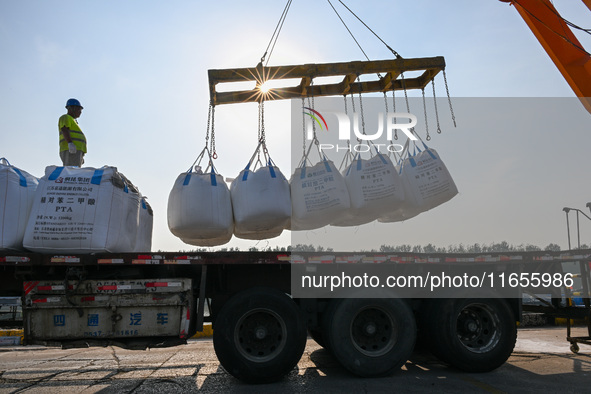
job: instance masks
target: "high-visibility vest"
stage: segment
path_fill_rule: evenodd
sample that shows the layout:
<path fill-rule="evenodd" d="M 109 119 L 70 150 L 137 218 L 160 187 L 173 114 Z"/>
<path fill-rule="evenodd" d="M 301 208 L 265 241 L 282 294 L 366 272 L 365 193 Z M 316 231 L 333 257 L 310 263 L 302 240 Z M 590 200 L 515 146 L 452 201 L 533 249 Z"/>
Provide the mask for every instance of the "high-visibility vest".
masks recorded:
<path fill-rule="evenodd" d="M 59 141 L 60 151 L 68 151 L 68 143 L 64 137 L 61 131 L 62 127 L 68 127 L 70 130 L 70 136 L 72 141 L 76 147 L 76 149 L 85 153 L 87 152 L 86 140 L 85 136 L 76 121 L 71 115 L 65 114 L 60 117 L 58 122 L 59 136 L 60 134 Z"/>

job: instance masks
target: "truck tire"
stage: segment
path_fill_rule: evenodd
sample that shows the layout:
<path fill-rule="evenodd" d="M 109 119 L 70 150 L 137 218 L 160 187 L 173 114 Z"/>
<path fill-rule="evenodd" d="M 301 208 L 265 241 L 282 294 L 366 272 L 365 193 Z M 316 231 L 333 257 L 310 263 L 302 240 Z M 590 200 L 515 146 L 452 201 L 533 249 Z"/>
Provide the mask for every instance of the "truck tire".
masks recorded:
<path fill-rule="evenodd" d="M 365 298 L 349 298 L 341 300 L 335 300 L 334 306 L 326 311 L 330 314 L 323 318 L 326 329 L 324 338 L 328 343 L 329 349 L 343 366 L 356 375 L 363 377 L 373 377 L 389 375 L 402 367 L 412 353 L 416 338 L 416 323 L 411 309 L 407 303 L 400 299 L 392 298 L 369 299 Z"/>
<path fill-rule="evenodd" d="M 517 334 L 515 318 L 506 300 L 493 298 L 488 299 L 476 298 L 466 299 L 452 299 L 436 300 L 431 311 L 430 321 L 427 327 L 431 352 L 440 359 L 463 371 L 470 372 L 487 372 L 495 369 L 504 364 L 511 354 L 514 348 Z"/>
<path fill-rule="evenodd" d="M 331 334 L 331 327 L 334 313 L 339 304 L 344 300 L 342 299 L 331 299 L 326 306 L 320 317 L 320 330 L 321 336 L 320 338 L 323 343 L 321 345 L 328 351 L 332 353 L 331 347 L 331 343 L 329 338 Z"/>
<path fill-rule="evenodd" d="M 240 380 L 251 383 L 265 383 L 279 380 L 296 366 L 303 353 L 307 338 L 307 331 L 301 311 L 291 298 L 276 289 L 258 287 L 246 290 L 235 295 L 226 302 L 219 312 L 215 324 L 213 339 L 214 348 L 219 361 L 226 371 Z"/>

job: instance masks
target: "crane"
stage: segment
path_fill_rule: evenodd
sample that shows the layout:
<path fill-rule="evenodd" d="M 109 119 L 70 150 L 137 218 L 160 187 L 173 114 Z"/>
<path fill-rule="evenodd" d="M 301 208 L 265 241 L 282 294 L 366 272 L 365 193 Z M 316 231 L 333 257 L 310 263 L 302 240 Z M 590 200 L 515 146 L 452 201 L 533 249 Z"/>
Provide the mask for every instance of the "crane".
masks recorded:
<path fill-rule="evenodd" d="M 514 6 L 550 57 L 587 110 L 591 113 L 591 54 L 585 50 L 570 28 L 568 23 L 555 8 L 550 0 L 498 0 Z M 581 0 L 589 8 L 591 12 L 591 0 Z"/>

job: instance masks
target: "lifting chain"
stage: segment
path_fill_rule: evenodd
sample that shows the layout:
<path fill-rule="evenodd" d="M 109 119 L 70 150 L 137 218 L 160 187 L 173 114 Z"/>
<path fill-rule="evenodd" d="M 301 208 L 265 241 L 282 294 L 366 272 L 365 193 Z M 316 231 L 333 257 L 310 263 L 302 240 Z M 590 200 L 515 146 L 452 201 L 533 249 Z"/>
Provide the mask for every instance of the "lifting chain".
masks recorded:
<path fill-rule="evenodd" d="M 364 114 L 362 100 L 362 88 L 360 78 L 358 74 L 357 79 L 359 86 L 359 93 L 358 91 L 360 102 L 360 109 L 362 125 L 362 134 L 366 136 L 365 127 Z"/>
<path fill-rule="evenodd" d="M 211 110 L 211 145 L 210 149 L 212 156 L 213 159 L 217 159 L 218 156 L 216 151 L 215 130 L 215 107 L 216 106 L 212 105 Z"/>
<path fill-rule="evenodd" d="M 215 106 L 210 102 L 208 113 L 207 125 L 207 129 L 205 142 L 207 143 L 205 145 L 207 149 L 209 143 L 209 148 L 211 155 L 212 159 L 217 159 L 217 154 L 215 146 L 215 127 L 214 129 L 215 122 L 214 118 L 215 114 Z M 211 141 L 210 138 L 210 132 L 211 134 Z"/>
<path fill-rule="evenodd" d="M 348 115 L 347 101 L 347 97 L 345 93 L 343 96 L 344 100 L 344 110 L 346 115 Z"/>
<path fill-rule="evenodd" d="M 437 101 L 436 96 L 435 82 L 433 81 L 435 80 L 433 77 L 432 82 L 433 93 L 434 105 L 435 113 L 436 117 L 437 129 L 437 133 L 440 134 L 441 134 L 442 131 L 441 130 L 439 118 L 438 113 Z"/>
<path fill-rule="evenodd" d="M 302 147 L 303 149 L 303 154 L 305 157 L 306 151 L 306 126 L 305 107 L 305 99 L 303 96 L 301 99 L 302 109 L 302 113 L 303 137 L 303 143 Z"/>
<path fill-rule="evenodd" d="M 428 141 L 432 140 L 431 139 L 429 132 L 429 129 L 427 111 L 426 104 L 425 91 L 423 87 L 422 90 L 422 96 L 424 112 L 425 121 L 426 133 L 426 140 Z"/>
<path fill-rule="evenodd" d="M 352 109 L 354 115 L 356 112 L 356 110 L 354 100 L 354 94 L 351 90 L 351 97 Z M 357 140 L 359 144 L 361 141 L 358 137 Z"/>
<path fill-rule="evenodd" d="M 308 103 L 310 108 L 314 110 L 315 110 L 314 91 L 314 81 L 312 78 L 310 85 L 310 94 L 308 97 Z M 318 145 L 318 142 L 316 132 L 315 122 L 312 122 L 313 138 L 313 139 Z"/>
<path fill-rule="evenodd" d="M 392 96 L 393 112 L 396 113 L 396 107 L 395 90 L 393 86 L 392 92 Z M 394 130 L 394 140 L 398 140 L 397 129 L 396 127 Z M 395 124 L 396 122 L 397 124 L 396 118 L 395 116 L 393 120 Z"/>
<path fill-rule="evenodd" d="M 401 80 L 406 102 L 407 111 L 410 115 L 411 111 L 410 110 L 410 106 L 408 97 L 408 93 L 406 87 L 405 79 L 404 77 L 404 73 L 401 73 Z M 415 130 L 414 128 L 415 127 L 411 128 L 411 133 L 415 134 Z"/>
<path fill-rule="evenodd" d="M 386 113 L 385 122 L 388 122 L 388 115 L 389 111 L 387 99 L 387 92 L 385 91 L 383 92 L 384 98 L 385 107 Z M 393 118 L 394 123 L 396 118 L 395 113 L 395 106 L 394 108 L 393 117 Z M 389 144 L 394 145 L 393 141 L 391 139 Z M 393 152 L 389 152 L 392 153 L 394 156 L 395 159 L 395 153 Z M 396 128 L 395 131 L 396 133 Z"/>
<path fill-rule="evenodd" d="M 264 112 L 264 99 L 259 102 L 259 132 L 258 138 L 259 136 L 259 140 L 264 146 L 266 143 L 265 127 Z"/>
<path fill-rule="evenodd" d="M 445 69 L 443 69 L 443 73 L 445 86 L 447 94 L 448 102 L 449 102 L 450 110 L 452 118 L 454 125 L 454 127 L 457 127 L 456 122 L 455 116 L 452 105 L 450 94 L 447 81 Z"/>
<path fill-rule="evenodd" d="M 266 145 L 265 127 L 264 114 L 264 100 L 261 100 L 259 103 L 258 119 L 259 127 L 259 131 L 258 135 L 260 144 L 264 155 L 266 160 L 268 152 Z M 260 162 L 260 149 L 258 152 L 258 159 Z"/>
<path fill-rule="evenodd" d="M 344 106 L 345 116 L 346 114 L 348 118 L 347 98 L 346 94 L 343 95 L 344 101 Z M 350 148 L 350 139 L 351 138 L 347 139 L 347 146 L 349 150 Z M 353 98 L 352 96 L 352 100 L 353 102 Z M 353 106 L 354 108 L 354 103 Z M 350 130 L 349 131 L 350 133 Z"/>

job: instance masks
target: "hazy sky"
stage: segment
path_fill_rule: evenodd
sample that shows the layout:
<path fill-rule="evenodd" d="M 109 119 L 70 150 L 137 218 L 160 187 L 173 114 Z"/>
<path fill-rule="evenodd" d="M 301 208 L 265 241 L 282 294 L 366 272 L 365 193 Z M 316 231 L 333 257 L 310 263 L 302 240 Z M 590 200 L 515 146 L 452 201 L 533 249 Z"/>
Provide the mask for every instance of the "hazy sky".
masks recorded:
<path fill-rule="evenodd" d="M 79 99 L 85 108 L 79 121 L 88 139 L 87 167 L 116 166 L 147 196 L 155 214 L 153 250 L 191 249 L 170 233 L 166 221 L 167 197 L 177 176 L 188 168 L 204 146 L 208 100 L 207 69 L 256 66 L 266 47 L 286 3 L 267 0 L 202 2 L 196 1 L 20 1 L 0 1 L 0 132 L 0 157 L 40 178 L 48 165 L 59 164 L 57 118 L 65 112 L 65 101 L 72 96 Z M 514 244 L 531 243 L 544 246 L 553 241 L 567 247 L 563 206 L 584 207 L 591 197 L 588 179 L 591 116 L 576 108 L 569 109 L 578 123 L 574 125 L 559 111 L 553 117 L 565 121 L 534 123 L 518 117 L 521 124 L 506 124 L 503 113 L 482 113 L 482 126 L 468 115 L 472 113 L 466 99 L 459 99 L 458 128 L 433 137 L 432 144 L 447 161 L 461 194 L 446 205 L 402 224 L 355 229 L 359 231 L 394 234 L 387 243 L 435 244 L 484 243 L 506 240 Z M 445 56 L 450 91 L 453 97 L 570 97 L 574 94 L 513 7 L 495 0 L 350 0 L 346 3 L 403 57 Z M 294 0 L 269 65 L 337 62 L 365 59 L 326 1 Z M 231 179 L 245 166 L 257 142 L 256 104 L 232 104 L 216 108 L 217 169 Z M 267 139 L 274 161 L 290 177 L 290 102 L 266 104 Z M 371 59 L 389 59 L 393 55 L 333 0 Z M 589 29 L 589 10 L 579 0 L 555 0 L 555 5 L 564 17 Z M 289 231 L 279 238 L 263 242 L 235 240 L 227 245 L 240 247 L 286 245 L 291 241 Z M 527 113 L 553 116 L 534 105 Z M 591 225 L 583 223 L 583 235 L 590 239 Z M 461 160 L 462 156 L 484 158 L 476 163 Z M 578 34 L 589 51 L 591 40 Z M 443 96 L 442 79 L 438 79 L 439 95 Z"/>

